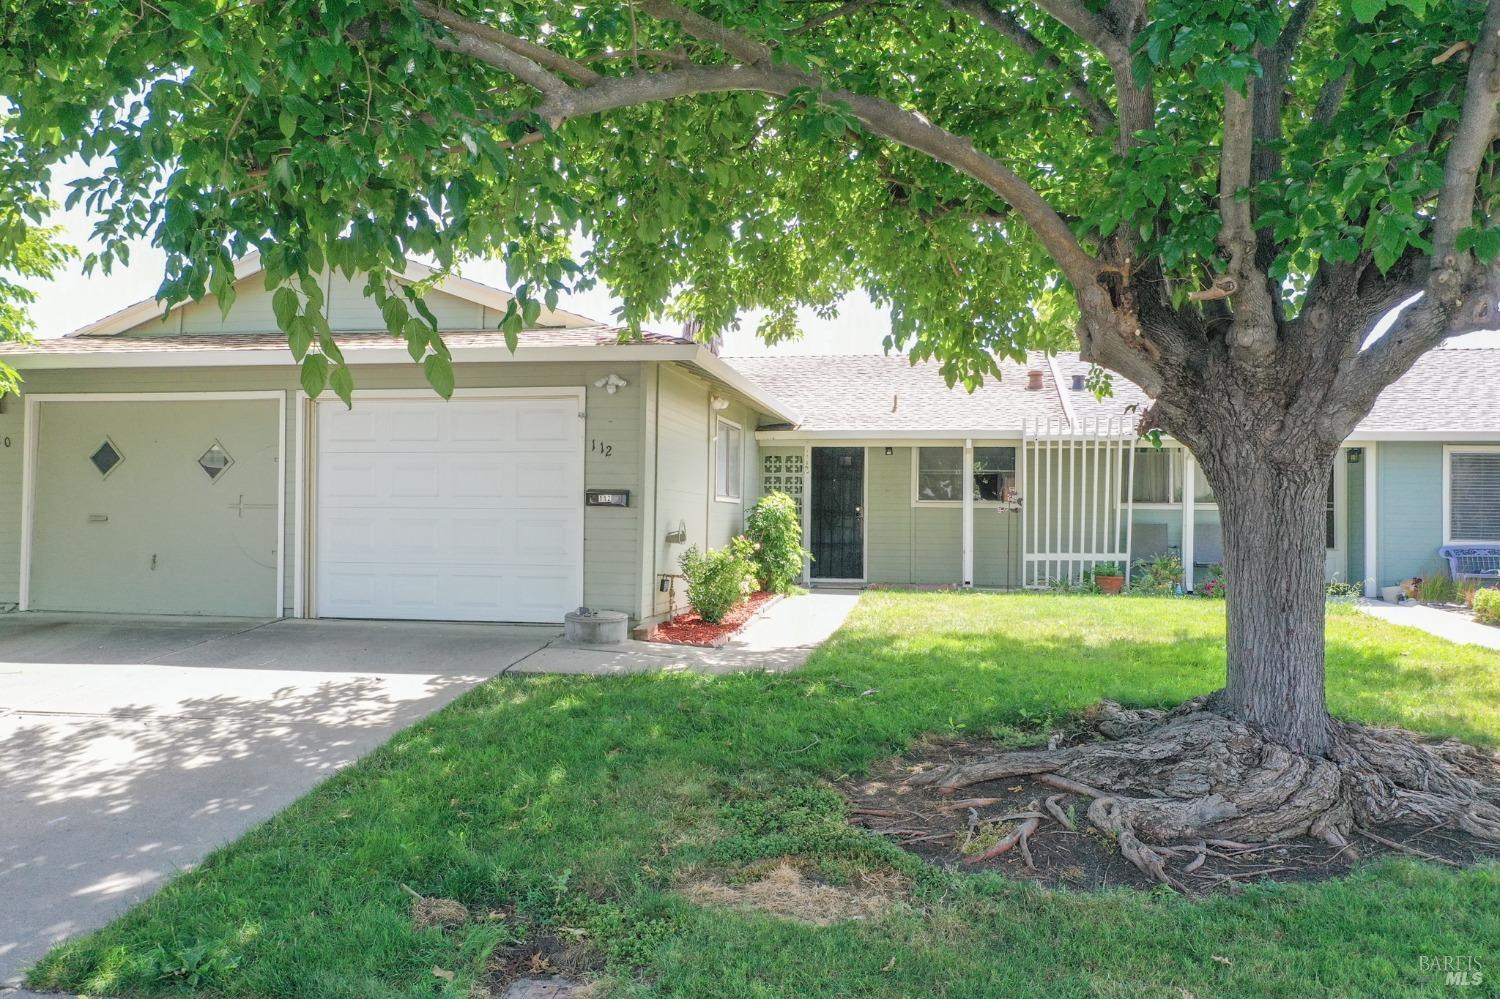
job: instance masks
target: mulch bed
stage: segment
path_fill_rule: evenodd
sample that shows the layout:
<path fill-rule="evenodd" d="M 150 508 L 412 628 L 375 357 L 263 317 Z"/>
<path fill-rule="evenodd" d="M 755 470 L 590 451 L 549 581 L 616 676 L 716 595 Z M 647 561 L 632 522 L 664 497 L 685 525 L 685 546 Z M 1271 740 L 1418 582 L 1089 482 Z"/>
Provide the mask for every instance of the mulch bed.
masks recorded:
<path fill-rule="evenodd" d="M 661 624 L 647 640 L 654 642 L 712 648 L 721 646 L 746 626 L 754 616 L 779 597 L 775 594 L 762 591 L 754 594 L 733 609 L 718 623 L 705 622 L 696 612 L 690 611 Z"/>
<path fill-rule="evenodd" d="M 971 785 L 948 797 L 933 786 L 910 786 L 903 783 L 910 774 L 937 765 L 992 757 L 1006 749 L 980 741 L 962 741 L 924 746 L 917 756 L 884 761 L 867 779 L 845 781 L 838 786 L 851 805 L 850 822 L 891 840 L 935 865 L 973 871 L 991 871 L 1053 887 L 1092 890 L 1120 887 L 1159 889 L 1163 886 L 1123 858 L 1114 839 L 1092 826 L 1086 817 L 1091 798 L 1067 793 L 1027 776 Z M 1241 891 L 1244 885 L 1261 881 L 1321 881 L 1347 874 L 1361 863 L 1390 856 L 1413 856 L 1361 836 L 1351 847 L 1340 850 L 1312 837 L 1273 845 L 1216 846 L 1196 869 L 1179 879 L 1192 895 Z M 1387 827 L 1375 831 L 1381 837 L 1459 867 L 1500 859 L 1500 851 L 1457 830 Z M 1033 867 L 1017 848 L 975 863 L 969 860 L 1016 829 L 1025 818 L 1002 821 L 1007 816 L 1024 814 L 1053 797 L 1077 827 L 1073 832 L 1048 814 L 1027 839 Z"/>

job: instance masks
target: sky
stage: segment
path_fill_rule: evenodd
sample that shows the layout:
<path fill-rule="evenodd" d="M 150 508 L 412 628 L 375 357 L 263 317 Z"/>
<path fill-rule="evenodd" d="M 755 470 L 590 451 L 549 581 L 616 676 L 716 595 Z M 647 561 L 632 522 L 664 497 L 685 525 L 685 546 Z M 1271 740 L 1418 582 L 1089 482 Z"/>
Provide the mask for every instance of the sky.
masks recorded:
<path fill-rule="evenodd" d="M 81 261 L 76 261 L 52 282 L 29 282 L 39 297 L 32 310 L 40 337 L 60 336 L 151 296 L 161 280 L 164 257 L 143 241 L 131 247 L 130 265 L 106 275 L 96 270 L 92 276 L 83 276 Z M 743 316 L 740 329 L 725 336 L 724 353 L 730 356 L 882 354 L 882 340 L 889 330 L 889 315 L 860 294 L 845 299 L 835 319 L 822 319 L 807 311 L 802 316 L 803 338 L 769 347 L 755 336 L 756 314 Z M 560 308 L 608 322 L 618 301 L 602 286 L 588 292 L 563 296 Z M 85 252 L 91 247 L 91 222 L 81 205 L 71 210 L 58 210 L 51 221 L 63 227 L 62 239 Z M 503 267 L 498 262 L 476 261 L 463 265 L 463 277 L 504 288 Z M 1478 334 L 1449 342 L 1453 346 L 1500 346 L 1500 332 Z M 55 177 L 58 191 L 74 171 L 64 170 Z M 664 322 L 655 327 L 662 332 L 677 332 Z M 1371 340 L 1385 331 L 1377 328 Z"/>

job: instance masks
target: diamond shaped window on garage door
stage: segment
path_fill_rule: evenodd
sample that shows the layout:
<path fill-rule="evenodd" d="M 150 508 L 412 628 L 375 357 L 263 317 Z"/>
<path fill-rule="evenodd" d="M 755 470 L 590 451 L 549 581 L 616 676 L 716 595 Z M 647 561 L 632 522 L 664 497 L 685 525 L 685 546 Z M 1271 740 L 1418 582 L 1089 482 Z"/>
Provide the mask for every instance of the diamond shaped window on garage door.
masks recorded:
<path fill-rule="evenodd" d="M 215 440 L 208 450 L 201 455 L 197 462 L 210 480 L 216 480 L 234 463 L 232 458 L 219 442 Z"/>
<path fill-rule="evenodd" d="M 89 460 L 99 472 L 103 476 L 107 477 L 125 458 L 118 448 L 110 439 L 106 438 L 102 444 L 89 456 Z"/>

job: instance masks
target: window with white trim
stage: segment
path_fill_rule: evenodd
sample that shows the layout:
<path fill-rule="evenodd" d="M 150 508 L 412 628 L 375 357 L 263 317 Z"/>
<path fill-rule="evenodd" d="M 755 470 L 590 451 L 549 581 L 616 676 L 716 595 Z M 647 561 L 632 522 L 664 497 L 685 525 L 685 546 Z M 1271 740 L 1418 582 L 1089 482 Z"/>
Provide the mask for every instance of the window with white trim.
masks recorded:
<path fill-rule="evenodd" d="M 742 429 L 737 425 L 723 418 L 718 418 L 716 428 L 715 459 L 715 489 L 717 500 L 738 501 L 742 496 Z"/>
<path fill-rule="evenodd" d="M 1183 454 L 1181 448 L 1151 447 L 1136 447 L 1133 461 L 1133 469 L 1127 470 L 1122 488 L 1122 498 L 1137 504 L 1179 504 L 1183 497 Z"/>
<path fill-rule="evenodd" d="M 1500 542 L 1500 450 L 1470 451 L 1453 450 L 1449 454 L 1449 509 L 1448 538 L 1454 542 Z"/>
<path fill-rule="evenodd" d="M 981 503 L 995 503 L 1013 498 L 1015 493 L 1016 447 L 974 447 L 974 500 Z"/>
<path fill-rule="evenodd" d="M 961 502 L 963 498 L 963 447 L 917 447 L 915 502 Z"/>
<path fill-rule="evenodd" d="M 914 486 L 914 501 L 918 503 L 959 503 L 963 502 L 964 448 L 949 446 L 916 447 L 916 478 Z M 973 496 L 976 503 L 993 504 L 1014 496 L 1016 489 L 1016 447 L 981 446 L 973 448 Z"/>

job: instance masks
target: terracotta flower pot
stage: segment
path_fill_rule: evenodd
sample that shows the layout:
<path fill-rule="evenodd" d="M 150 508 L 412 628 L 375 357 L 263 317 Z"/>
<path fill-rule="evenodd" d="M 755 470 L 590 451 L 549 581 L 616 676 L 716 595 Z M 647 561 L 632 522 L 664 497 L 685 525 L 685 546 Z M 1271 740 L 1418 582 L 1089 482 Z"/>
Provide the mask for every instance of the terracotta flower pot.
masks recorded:
<path fill-rule="evenodd" d="M 1094 579 L 1103 594 L 1118 594 L 1122 592 L 1125 580 L 1124 575 L 1096 575 Z"/>

